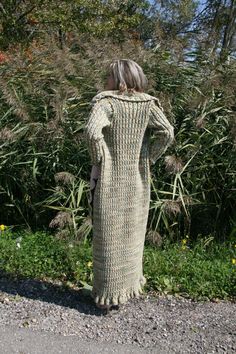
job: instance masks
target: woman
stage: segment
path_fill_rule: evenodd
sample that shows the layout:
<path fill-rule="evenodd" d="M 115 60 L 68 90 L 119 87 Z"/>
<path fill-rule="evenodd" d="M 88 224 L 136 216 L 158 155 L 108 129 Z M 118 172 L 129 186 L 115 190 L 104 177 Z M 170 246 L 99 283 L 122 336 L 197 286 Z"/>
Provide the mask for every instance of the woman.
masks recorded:
<path fill-rule="evenodd" d="M 93 106 L 88 120 L 85 127 L 85 135 L 93 167 L 91 175 L 91 196 L 93 228 L 93 282 L 92 295 L 97 307 L 109 309 L 114 305 L 125 303 L 132 297 L 138 297 L 143 291 L 142 287 L 146 282 L 143 272 L 142 259 L 149 208 L 150 198 L 150 164 L 154 164 L 158 158 L 162 155 L 173 140 L 173 128 L 165 116 L 158 99 L 145 93 L 147 80 L 141 67 L 133 60 L 115 60 L 110 66 L 110 71 L 107 84 L 107 90 L 96 95 L 92 101 Z M 151 132 L 155 133 L 155 141 L 149 144 Z"/>

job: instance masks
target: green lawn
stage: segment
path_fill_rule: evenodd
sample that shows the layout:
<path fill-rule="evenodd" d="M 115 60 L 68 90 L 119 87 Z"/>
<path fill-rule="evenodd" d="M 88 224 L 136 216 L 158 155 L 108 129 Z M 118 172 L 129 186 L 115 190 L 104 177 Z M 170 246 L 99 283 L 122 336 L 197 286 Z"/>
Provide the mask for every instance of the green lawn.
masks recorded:
<path fill-rule="evenodd" d="M 234 243 L 218 244 L 212 236 L 192 243 L 188 238 L 176 243 L 166 243 L 159 248 L 146 244 L 144 254 L 144 274 L 148 281 L 144 288 L 146 292 L 150 292 L 177 294 L 197 299 L 232 299 L 236 294 L 236 248 Z M 66 241 L 57 239 L 52 235 L 42 232 L 17 234 L 3 229 L 0 233 L 0 269 L 12 274 L 36 278 L 42 278 L 61 279 L 65 285 L 72 284 L 81 285 L 86 283 L 92 285 L 92 256 L 91 241 L 87 240 L 78 244 L 73 244 Z"/>

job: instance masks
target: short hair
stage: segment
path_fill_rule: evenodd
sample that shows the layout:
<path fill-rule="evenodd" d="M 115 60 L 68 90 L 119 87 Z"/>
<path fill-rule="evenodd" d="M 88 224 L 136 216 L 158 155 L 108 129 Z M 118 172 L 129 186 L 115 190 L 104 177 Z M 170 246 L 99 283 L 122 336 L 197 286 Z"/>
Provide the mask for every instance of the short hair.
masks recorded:
<path fill-rule="evenodd" d="M 119 59 L 121 60 L 116 60 L 111 63 L 109 68 L 110 70 L 110 75 L 112 76 L 114 83 L 114 90 L 119 90 L 120 92 L 127 91 L 137 91 L 142 92 L 146 89 L 148 82 L 147 78 L 142 69 L 135 61 L 127 59 Z"/>

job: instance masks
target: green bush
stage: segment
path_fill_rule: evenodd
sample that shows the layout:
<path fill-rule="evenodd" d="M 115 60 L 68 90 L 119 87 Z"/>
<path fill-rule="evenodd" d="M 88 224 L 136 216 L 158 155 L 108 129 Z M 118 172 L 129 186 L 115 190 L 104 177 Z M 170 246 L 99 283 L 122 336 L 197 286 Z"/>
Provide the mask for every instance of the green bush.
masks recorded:
<path fill-rule="evenodd" d="M 73 227 L 74 238 L 80 238 L 83 231 L 86 238 L 89 232 L 89 214 L 87 198 L 90 163 L 87 148 L 83 139 L 83 127 L 88 115 L 91 99 L 102 86 L 106 65 L 114 58 L 125 56 L 138 61 L 144 68 L 152 84 L 147 92 L 160 97 L 167 116 L 175 126 L 175 143 L 152 170 L 152 192 L 148 228 L 159 232 L 162 237 L 178 239 L 186 233 L 195 237 L 199 234 L 215 233 L 222 242 L 235 226 L 235 124 L 233 108 L 235 93 L 233 82 L 234 62 L 224 66 L 202 63 L 198 55 L 192 54 L 193 61 L 187 65 L 174 62 L 170 52 L 153 50 L 131 41 L 121 47 L 105 39 L 97 40 L 81 36 L 71 47 L 58 48 L 50 37 L 47 43 L 34 41 L 27 50 L 17 51 L 10 50 L 7 60 L 0 62 L 0 187 L 1 203 L 0 208 L 1 222 L 5 224 L 30 228 L 34 230 L 47 229 L 50 223 L 61 211 L 68 212 L 78 225 Z M 84 186 L 79 207 L 71 206 L 73 197 L 67 187 L 57 183 L 55 179 L 58 173 L 65 173 L 73 177 L 77 184 Z M 71 238 L 71 228 L 67 224 L 67 233 Z"/>

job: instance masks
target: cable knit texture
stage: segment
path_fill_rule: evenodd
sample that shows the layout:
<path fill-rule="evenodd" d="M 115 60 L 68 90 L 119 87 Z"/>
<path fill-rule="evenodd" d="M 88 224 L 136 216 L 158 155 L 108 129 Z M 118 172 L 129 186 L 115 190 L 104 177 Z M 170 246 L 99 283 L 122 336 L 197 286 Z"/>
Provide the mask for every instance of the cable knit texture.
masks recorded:
<path fill-rule="evenodd" d="M 85 137 L 87 142 L 92 164 L 100 166 L 100 172 L 94 194 L 92 215 L 93 225 L 93 282 L 92 295 L 96 303 L 109 305 L 125 303 L 131 297 L 138 297 L 143 291 L 142 286 L 147 282 L 143 274 L 143 253 L 150 199 L 150 164 L 154 164 L 158 158 L 162 155 L 173 140 L 173 128 L 165 116 L 162 108 L 158 99 L 145 93 L 125 93 L 121 94 L 117 91 L 103 91 L 95 96 L 92 101 L 92 108 L 85 126 Z"/>

